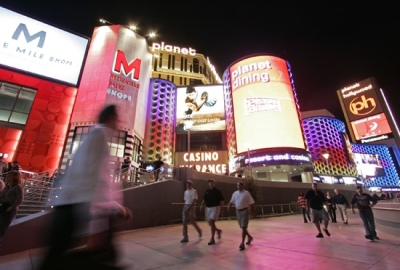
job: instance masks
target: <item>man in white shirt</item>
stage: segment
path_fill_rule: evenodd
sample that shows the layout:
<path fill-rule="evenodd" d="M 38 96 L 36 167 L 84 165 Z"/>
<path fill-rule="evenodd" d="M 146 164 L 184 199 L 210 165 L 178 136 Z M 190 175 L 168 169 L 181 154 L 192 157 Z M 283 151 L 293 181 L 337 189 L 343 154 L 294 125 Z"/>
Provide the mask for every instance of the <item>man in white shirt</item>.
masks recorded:
<path fill-rule="evenodd" d="M 198 199 L 197 191 L 193 188 L 193 184 L 192 180 L 188 180 L 186 184 L 187 184 L 187 188 L 184 193 L 184 199 L 185 203 L 183 209 L 182 215 L 183 229 L 183 238 L 180 242 L 184 243 L 189 241 L 188 235 L 188 231 L 187 227 L 188 223 L 191 223 L 196 229 L 200 239 L 202 236 L 202 231 L 199 227 L 196 222 L 196 203 Z"/>
<path fill-rule="evenodd" d="M 80 239 L 87 239 L 91 235 L 88 231 L 93 222 L 97 220 L 107 220 L 112 215 L 117 215 L 122 217 L 127 220 L 131 219 L 132 215 L 131 211 L 127 208 L 121 205 L 122 200 L 122 196 L 111 177 L 111 170 L 109 156 L 109 147 L 108 143 L 111 141 L 114 131 L 118 129 L 118 117 L 116 105 L 107 105 L 100 113 L 98 119 L 99 125 L 91 132 L 87 136 L 79 147 L 73 158 L 73 165 L 68 169 L 62 185 L 58 198 L 55 202 L 55 215 L 52 226 L 50 229 L 50 247 L 41 269 L 48 269 L 73 268 L 71 265 L 67 266 L 65 264 L 72 263 L 63 257 L 66 250 L 70 248 L 72 240 L 78 235 Z M 101 233 L 107 234 L 111 233 L 106 223 L 102 224 L 104 229 Z M 105 243 L 113 252 L 111 244 L 111 235 L 109 235 L 108 243 Z M 111 254 L 114 258 L 116 254 Z M 97 245 L 92 248 L 98 248 Z"/>
<path fill-rule="evenodd" d="M 255 201 L 249 192 L 244 189 L 244 184 L 241 180 L 237 184 L 238 190 L 233 193 L 230 202 L 228 206 L 228 210 L 234 204 L 236 208 L 236 213 L 239 224 L 242 229 L 242 241 L 239 247 L 240 251 L 245 249 L 244 242 L 247 235 L 248 238 L 247 245 L 250 245 L 253 240 L 253 238 L 249 233 L 247 229 L 248 228 L 249 216 L 248 209 L 250 205 L 254 215 L 256 214 L 254 205 Z"/>

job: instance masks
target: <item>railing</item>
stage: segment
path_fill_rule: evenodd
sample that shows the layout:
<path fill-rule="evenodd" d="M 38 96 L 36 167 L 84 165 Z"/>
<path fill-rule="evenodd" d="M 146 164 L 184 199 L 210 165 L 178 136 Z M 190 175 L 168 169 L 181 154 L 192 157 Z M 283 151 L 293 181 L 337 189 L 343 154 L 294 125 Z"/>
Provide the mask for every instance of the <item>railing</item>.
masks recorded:
<path fill-rule="evenodd" d="M 179 179 L 179 170 L 175 167 L 171 165 L 165 165 L 159 169 L 149 172 L 144 169 L 140 168 L 128 168 L 115 172 L 114 176 L 113 176 L 115 180 L 121 182 L 123 190 L 124 189 L 136 186 L 144 185 L 165 180 Z"/>
<path fill-rule="evenodd" d="M 296 214 L 301 213 L 297 202 L 293 202 L 294 203 L 275 204 L 255 205 L 257 216 L 258 218 L 273 217 L 287 215 Z M 168 223 L 173 225 L 176 222 L 182 222 L 182 219 L 172 219 L 172 217 L 178 215 L 178 211 L 182 212 L 182 210 L 184 203 L 171 203 L 169 211 L 169 221 Z M 226 204 L 224 207 L 224 211 L 221 212 L 220 220 L 227 220 L 236 219 L 236 212 L 234 207 L 231 207 L 228 212 Z M 199 210 L 200 206 L 196 206 L 196 220 L 205 220 L 204 209 L 201 213 Z"/>
<path fill-rule="evenodd" d="M 43 211 L 48 207 L 47 202 L 53 186 L 54 179 L 58 177 L 57 170 L 38 173 L 24 170 L 20 170 L 22 178 L 22 185 L 24 193 L 24 199 L 18 210 L 17 214 L 17 218 L 29 215 L 35 213 Z M 4 180 L 7 176 L 6 172 L 2 177 Z"/>

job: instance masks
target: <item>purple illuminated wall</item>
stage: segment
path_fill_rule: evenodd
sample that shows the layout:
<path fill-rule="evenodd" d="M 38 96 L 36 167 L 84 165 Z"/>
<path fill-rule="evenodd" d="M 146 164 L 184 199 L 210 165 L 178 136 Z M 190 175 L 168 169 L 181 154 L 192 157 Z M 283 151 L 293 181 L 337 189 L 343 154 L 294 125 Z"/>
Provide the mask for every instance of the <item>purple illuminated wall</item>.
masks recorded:
<path fill-rule="evenodd" d="M 143 160 L 146 162 L 152 162 L 157 159 L 157 155 L 161 156 L 163 161 L 169 164 L 172 164 L 174 137 L 175 133 L 174 129 L 175 125 L 176 90 L 176 86 L 172 83 L 166 80 L 155 78 L 151 78 L 149 85 L 149 94 L 147 108 L 147 114 L 145 136 L 143 144 L 144 149 L 143 154 Z"/>
<path fill-rule="evenodd" d="M 308 148 L 312 156 L 314 167 L 314 172 L 317 174 L 326 174 L 342 176 L 357 176 L 357 171 L 355 167 L 349 163 L 344 140 L 343 137 L 343 133 L 345 133 L 345 126 L 343 122 L 335 118 L 318 116 L 319 117 L 311 117 L 302 120 L 304 134 Z M 329 167 L 328 167 L 325 159 L 322 155 L 325 153 L 329 153 Z"/>

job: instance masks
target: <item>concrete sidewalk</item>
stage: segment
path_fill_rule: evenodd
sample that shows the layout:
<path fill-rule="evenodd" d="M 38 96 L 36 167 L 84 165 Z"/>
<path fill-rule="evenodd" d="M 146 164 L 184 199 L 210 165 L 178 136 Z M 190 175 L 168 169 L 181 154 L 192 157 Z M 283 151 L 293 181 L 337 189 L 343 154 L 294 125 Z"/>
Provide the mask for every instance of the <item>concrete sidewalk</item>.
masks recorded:
<path fill-rule="evenodd" d="M 372 242 L 364 238 L 364 231 L 360 217 L 349 213 L 349 225 L 338 223 L 328 225 L 332 237 L 316 238 L 316 229 L 313 223 L 303 223 L 302 216 L 298 215 L 251 220 L 249 226 L 249 231 L 255 239 L 251 246 L 246 246 L 246 250 L 239 251 L 241 233 L 236 220 L 230 221 L 226 220 L 217 222 L 217 226 L 223 230 L 221 241 L 217 240 L 215 245 L 207 246 L 210 236 L 210 230 L 207 222 L 198 222 L 203 231 L 203 239 L 198 239 L 196 231 L 193 227 L 189 227 L 189 242 L 182 244 L 182 227 L 179 225 L 151 228 L 120 233 L 116 237 L 117 245 L 120 251 L 120 258 L 117 264 L 127 269 L 247 269 L 353 269 L 400 269 L 400 239 L 377 231 L 381 240 Z M 38 249 L 0 257 L 0 270 L 31 269 L 37 269 L 44 249 Z"/>

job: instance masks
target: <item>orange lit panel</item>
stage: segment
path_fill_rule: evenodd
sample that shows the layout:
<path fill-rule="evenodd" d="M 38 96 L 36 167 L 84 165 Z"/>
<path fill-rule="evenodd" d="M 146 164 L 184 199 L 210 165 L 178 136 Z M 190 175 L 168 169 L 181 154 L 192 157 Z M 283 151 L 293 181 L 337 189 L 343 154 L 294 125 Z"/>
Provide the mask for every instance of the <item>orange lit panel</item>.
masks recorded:
<path fill-rule="evenodd" d="M 356 138 L 356 140 L 360 140 L 364 138 L 372 137 L 391 133 L 392 132 L 389 124 L 384 113 L 382 113 L 377 115 L 351 122 L 352 129 Z"/>

